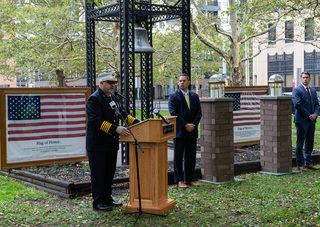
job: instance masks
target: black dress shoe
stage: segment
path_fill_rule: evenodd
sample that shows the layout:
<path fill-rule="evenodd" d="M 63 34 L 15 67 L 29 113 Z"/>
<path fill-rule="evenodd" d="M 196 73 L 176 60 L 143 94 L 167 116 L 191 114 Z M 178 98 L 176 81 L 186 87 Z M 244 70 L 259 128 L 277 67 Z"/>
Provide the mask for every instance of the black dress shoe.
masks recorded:
<path fill-rule="evenodd" d="M 111 198 L 111 202 L 107 205 L 114 206 L 122 206 L 122 203 L 121 202 L 117 202 L 112 199 Z"/>
<path fill-rule="evenodd" d="M 93 208 L 94 211 L 112 211 L 112 206 L 106 204 L 100 203 L 101 204 L 94 205 Z"/>

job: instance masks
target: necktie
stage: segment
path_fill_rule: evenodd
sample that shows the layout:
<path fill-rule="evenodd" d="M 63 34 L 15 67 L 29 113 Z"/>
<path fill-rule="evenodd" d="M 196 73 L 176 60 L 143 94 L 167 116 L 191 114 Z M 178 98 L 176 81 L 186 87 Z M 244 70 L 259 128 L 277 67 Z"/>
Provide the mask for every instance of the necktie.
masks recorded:
<path fill-rule="evenodd" d="M 311 95 L 308 87 L 306 89 L 310 99 L 311 99 Z"/>
<path fill-rule="evenodd" d="M 190 105 L 189 100 L 187 94 L 187 92 L 185 92 L 185 98 L 189 109 L 190 109 Z"/>

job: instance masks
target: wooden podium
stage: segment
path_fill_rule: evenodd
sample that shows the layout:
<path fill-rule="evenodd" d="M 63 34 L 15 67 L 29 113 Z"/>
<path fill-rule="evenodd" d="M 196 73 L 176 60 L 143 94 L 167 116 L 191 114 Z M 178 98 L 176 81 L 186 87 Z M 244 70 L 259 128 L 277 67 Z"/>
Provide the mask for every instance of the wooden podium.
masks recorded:
<path fill-rule="evenodd" d="M 139 175 L 140 179 L 140 185 L 141 203 L 142 211 L 158 214 L 165 213 L 174 207 L 176 203 L 173 199 L 168 199 L 168 167 L 167 142 L 168 140 L 176 137 L 176 119 L 176 116 L 166 117 L 170 120 L 170 124 L 166 124 L 162 119 L 148 119 L 132 126 L 130 128 L 144 152 L 143 154 L 138 146 Z M 126 137 L 121 136 L 120 141 L 125 142 L 129 142 L 130 184 L 130 199 L 129 203 L 123 205 L 122 209 L 127 212 L 134 212 L 139 210 L 139 200 L 137 174 L 136 157 L 134 141 L 132 135 Z"/>

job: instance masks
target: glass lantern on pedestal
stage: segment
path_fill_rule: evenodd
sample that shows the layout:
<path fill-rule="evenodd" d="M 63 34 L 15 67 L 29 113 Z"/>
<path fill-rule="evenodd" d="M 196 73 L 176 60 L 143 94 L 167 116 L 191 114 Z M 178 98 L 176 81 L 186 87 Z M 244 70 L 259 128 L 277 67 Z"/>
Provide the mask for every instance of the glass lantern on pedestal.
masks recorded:
<path fill-rule="evenodd" d="M 284 80 L 282 76 L 278 74 L 275 74 L 271 76 L 268 81 L 269 87 L 269 92 L 270 96 L 282 96 L 282 91 Z"/>
<path fill-rule="evenodd" d="M 210 77 L 208 82 L 210 87 L 210 98 L 220 98 L 224 97 L 225 84 L 225 80 L 223 76 L 219 74 L 216 74 Z"/>

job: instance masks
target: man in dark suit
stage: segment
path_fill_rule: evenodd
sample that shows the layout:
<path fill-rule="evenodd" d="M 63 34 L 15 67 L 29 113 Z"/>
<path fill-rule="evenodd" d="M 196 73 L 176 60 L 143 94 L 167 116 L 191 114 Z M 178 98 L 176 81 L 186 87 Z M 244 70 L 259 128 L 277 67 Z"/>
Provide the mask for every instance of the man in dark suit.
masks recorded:
<path fill-rule="evenodd" d="M 99 82 L 99 87 L 89 98 L 86 105 L 87 117 L 87 122 L 86 145 L 91 173 L 91 183 L 93 202 L 93 210 L 100 211 L 111 211 L 113 206 L 121 206 L 122 204 L 114 201 L 111 196 L 112 192 L 112 183 L 116 168 L 117 155 L 119 147 L 119 135 L 127 136 L 130 132 L 127 128 L 119 125 L 119 120 L 120 116 L 117 116 L 115 109 L 117 108 L 129 126 L 140 121 L 124 112 L 123 108 L 119 104 L 119 100 L 113 93 L 117 80 L 114 73 L 103 73 L 98 76 Z"/>
<path fill-rule="evenodd" d="M 175 93 L 170 94 L 168 103 L 169 107 L 170 114 L 173 116 L 177 116 L 176 125 L 176 137 L 174 140 L 174 180 L 178 187 L 185 188 L 189 186 L 199 186 L 199 184 L 194 181 L 194 172 L 196 160 L 196 147 L 198 135 L 198 125 L 202 116 L 200 103 L 199 96 L 195 93 L 187 89 L 190 84 L 190 79 L 188 75 L 183 73 L 179 76 L 178 83 L 179 88 Z M 184 165 L 182 164 L 184 158 Z M 184 166 L 184 172 L 182 171 Z"/>
<path fill-rule="evenodd" d="M 317 97 L 317 93 L 315 89 L 309 86 L 310 80 L 311 80 L 309 72 L 302 72 L 300 77 L 301 85 L 300 85 L 294 89 L 292 94 L 294 98 L 293 101 L 295 109 L 295 117 L 294 121 L 296 126 L 297 133 L 296 150 L 296 157 L 297 167 L 299 170 L 306 171 L 309 169 L 318 170 L 319 168 L 315 167 L 312 162 L 311 155 L 313 150 L 314 142 L 314 137 L 316 121 L 319 111 L 319 103 Z M 304 155 L 303 152 L 303 144 L 304 146 Z"/>

